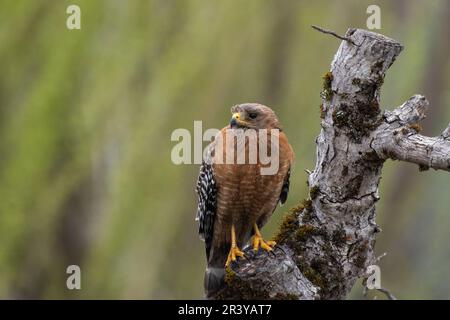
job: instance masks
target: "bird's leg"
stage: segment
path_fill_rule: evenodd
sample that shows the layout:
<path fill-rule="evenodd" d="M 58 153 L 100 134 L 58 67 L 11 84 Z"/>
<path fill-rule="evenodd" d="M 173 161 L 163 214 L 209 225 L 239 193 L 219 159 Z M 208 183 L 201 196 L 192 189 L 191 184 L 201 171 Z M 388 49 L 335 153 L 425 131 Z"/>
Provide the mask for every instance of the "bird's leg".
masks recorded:
<path fill-rule="evenodd" d="M 276 242 L 274 241 L 265 241 L 262 236 L 258 227 L 256 223 L 254 225 L 254 233 L 255 233 L 253 237 L 253 247 L 254 251 L 258 251 L 259 247 L 267 251 L 271 251 L 276 244 Z"/>
<path fill-rule="evenodd" d="M 244 253 L 237 247 L 236 239 L 235 228 L 233 224 L 232 223 L 231 230 L 231 239 L 232 241 L 230 250 L 228 256 L 225 266 L 228 266 L 232 261 L 236 261 L 236 257 L 238 256 L 240 257 L 244 257 Z"/>

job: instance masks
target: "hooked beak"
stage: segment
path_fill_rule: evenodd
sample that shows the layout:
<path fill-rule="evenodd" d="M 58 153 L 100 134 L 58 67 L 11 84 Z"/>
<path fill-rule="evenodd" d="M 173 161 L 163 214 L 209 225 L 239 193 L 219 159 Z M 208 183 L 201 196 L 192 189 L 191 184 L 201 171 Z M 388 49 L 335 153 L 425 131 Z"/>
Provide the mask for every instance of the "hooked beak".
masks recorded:
<path fill-rule="evenodd" d="M 240 113 L 238 112 L 237 112 L 233 114 L 231 119 L 230 121 L 230 125 L 232 128 L 237 126 L 240 121 L 241 117 Z"/>

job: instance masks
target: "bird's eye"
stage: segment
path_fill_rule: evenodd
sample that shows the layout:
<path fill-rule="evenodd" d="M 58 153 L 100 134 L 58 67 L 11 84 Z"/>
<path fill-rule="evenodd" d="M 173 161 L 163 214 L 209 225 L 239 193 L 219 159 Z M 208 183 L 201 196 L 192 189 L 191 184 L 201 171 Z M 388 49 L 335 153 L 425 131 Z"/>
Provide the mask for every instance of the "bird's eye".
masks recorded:
<path fill-rule="evenodd" d="M 255 119 L 257 116 L 257 114 L 255 113 L 249 113 L 249 118 L 251 119 Z"/>

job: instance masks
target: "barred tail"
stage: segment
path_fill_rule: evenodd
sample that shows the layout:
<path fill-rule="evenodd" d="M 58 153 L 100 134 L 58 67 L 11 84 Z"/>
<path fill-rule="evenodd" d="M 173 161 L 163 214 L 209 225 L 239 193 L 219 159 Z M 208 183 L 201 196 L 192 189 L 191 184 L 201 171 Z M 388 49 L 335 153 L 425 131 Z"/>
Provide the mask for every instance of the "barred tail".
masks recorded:
<path fill-rule="evenodd" d="M 224 287 L 225 269 L 222 267 L 216 267 L 208 266 L 205 271 L 204 280 L 204 285 L 205 295 L 207 299 L 209 299 L 213 297 L 218 291 Z"/>

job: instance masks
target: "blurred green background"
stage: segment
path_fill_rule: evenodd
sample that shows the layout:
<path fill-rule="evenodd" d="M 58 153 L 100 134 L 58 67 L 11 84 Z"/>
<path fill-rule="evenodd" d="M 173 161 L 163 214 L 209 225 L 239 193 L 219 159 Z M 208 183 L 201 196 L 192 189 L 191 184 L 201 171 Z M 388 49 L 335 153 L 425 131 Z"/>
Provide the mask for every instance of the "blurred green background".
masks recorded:
<path fill-rule="evenodd" d="M 381 6 L 382 28 L 379 32 L 402 42 L 406 48 L 386 76 L 381 102 L 387 109 L 397 106 L 414 93 L 425 94 L 432 104 L 424 128 L 425 134 L 438 136 L 450 120 L 450 0 L 356 1 L 183 0 L 137 1 L 105 0 L 67 1 L 1 0 L 0 8 L 0 298 L 131 298 L 144 299 L 203 298 L 204 246 L 197 236 L 195 184 L 199 165 L 173 165 L 169 156 L 174 143 L 169 138 L 175 128 L 193 129 L 193 120 L 203 120 L 203 128 L 221 128 L 229 122 L 231 105 L 244 102 L 259 102 L 274 107 L 297 154 L 288 204 L 278 210 L 262 233 L 271 235 L 287 209 L 307 195 L 305 169 L 313 170 L 315 162 L 315 138 L 319 132 L 319 110 L 322 76 L 328 69 L 341 41 L 310 29 L 311 23 L 343 33 L 350 27 L 365 28 L 369 3 Z M 381 261 L 381 283 L 399 298 L 450 298 L 450 176 L 444 172 L 419 172 L 417 166 L 389 161 L 384 168 L 377 221 L 383 229 L 376 246 L 377 254 L 388 253 Z M 82 274 L 82 291 L 66 289 L 66 267 L 71 264 L 80 265 Z M 68 30 L 66 8 L 70 3 L 81 6 L 81 30 Z M 350 297 L 360 299 L 363 287 L 356 285 Z"/>

